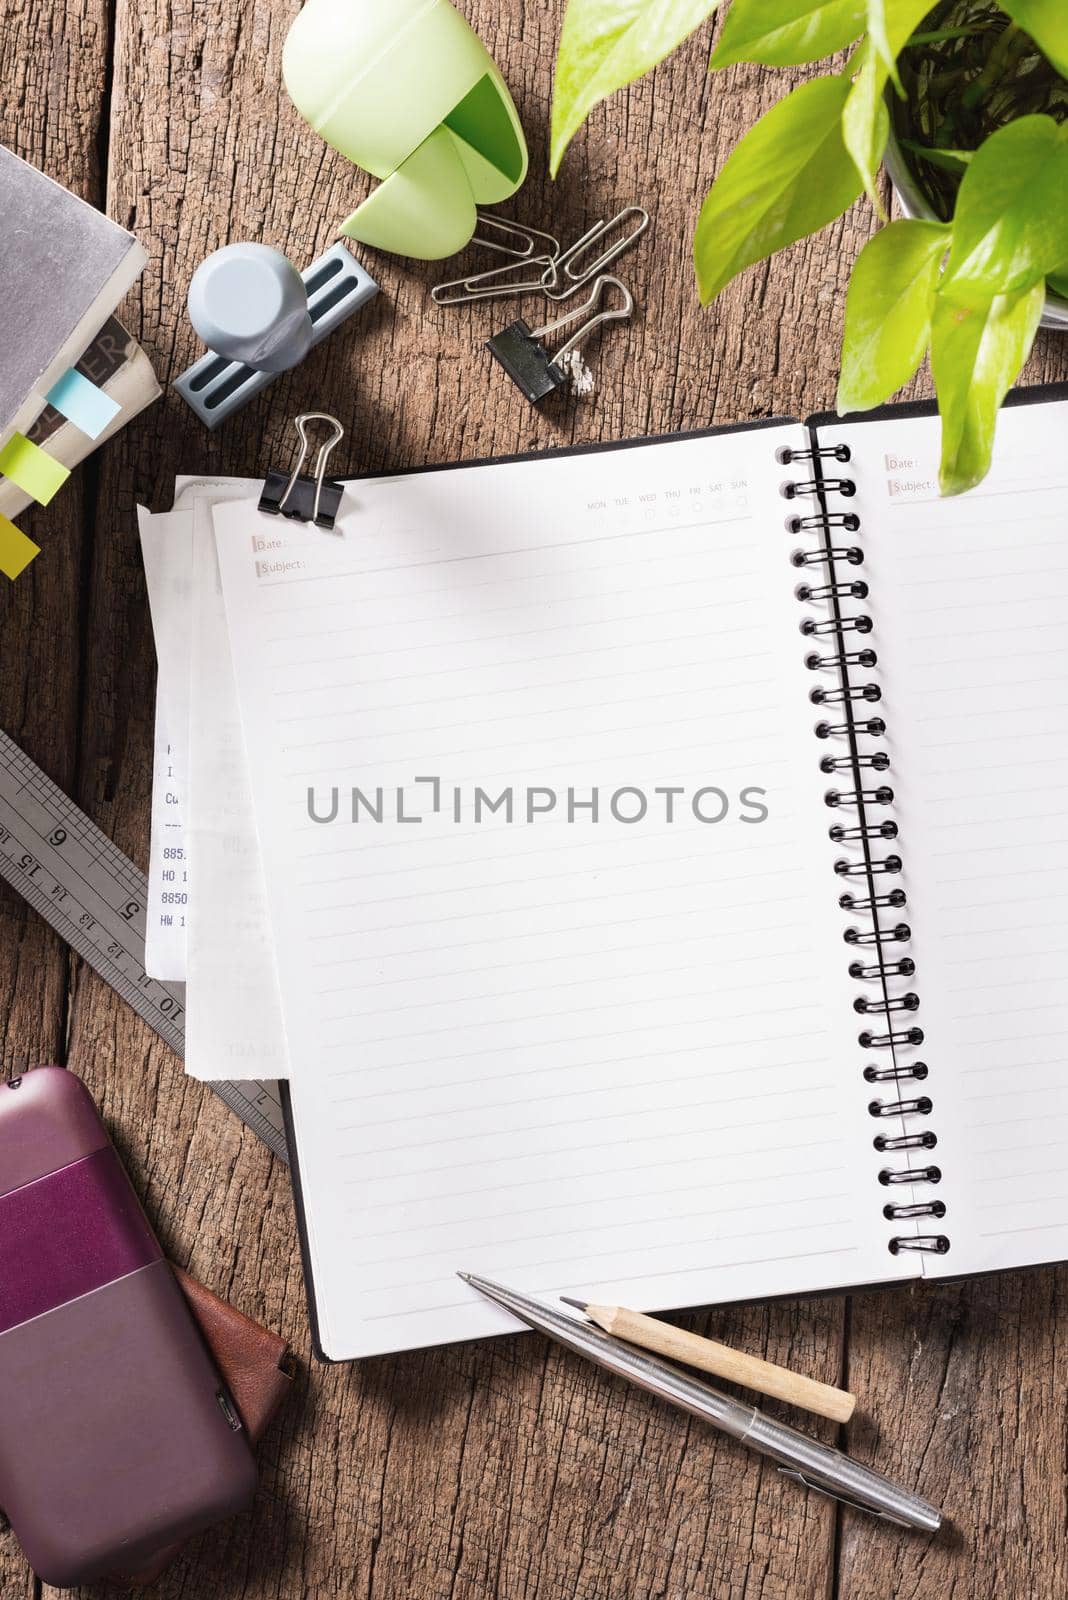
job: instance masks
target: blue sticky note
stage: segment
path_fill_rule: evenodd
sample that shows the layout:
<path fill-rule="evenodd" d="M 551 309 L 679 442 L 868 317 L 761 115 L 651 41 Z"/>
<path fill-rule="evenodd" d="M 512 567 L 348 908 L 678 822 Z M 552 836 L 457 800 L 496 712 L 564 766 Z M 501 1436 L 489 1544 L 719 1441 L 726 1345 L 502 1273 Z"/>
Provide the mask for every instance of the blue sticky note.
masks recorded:
<path fill-rule="evenodd" d="M 59 379 L 46 396 L 47 402 L 90 438 L 96 440 L 121 409 L 120 405 L 75 368 L 71 368 Z"/>

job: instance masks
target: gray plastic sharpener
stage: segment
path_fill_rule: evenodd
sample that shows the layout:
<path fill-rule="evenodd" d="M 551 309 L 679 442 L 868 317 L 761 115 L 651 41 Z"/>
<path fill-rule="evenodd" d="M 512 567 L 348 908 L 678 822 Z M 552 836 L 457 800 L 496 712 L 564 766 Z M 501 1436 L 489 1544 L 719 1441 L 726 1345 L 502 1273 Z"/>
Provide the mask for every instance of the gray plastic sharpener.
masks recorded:
<path fill-rule="evenodd" d="M 343 243 L 336 244 L 301 273 L 280 252 L 258 243 L 228 245 L 207 258 L 196 271 L 189 290 L 189 317 L 209 352 L 177 378 L 173 385 L 208 428 L 213 429 L 252 399 L 279 373 L 297 365 L 305 355 L 378 293 L 378 286 Z"/>

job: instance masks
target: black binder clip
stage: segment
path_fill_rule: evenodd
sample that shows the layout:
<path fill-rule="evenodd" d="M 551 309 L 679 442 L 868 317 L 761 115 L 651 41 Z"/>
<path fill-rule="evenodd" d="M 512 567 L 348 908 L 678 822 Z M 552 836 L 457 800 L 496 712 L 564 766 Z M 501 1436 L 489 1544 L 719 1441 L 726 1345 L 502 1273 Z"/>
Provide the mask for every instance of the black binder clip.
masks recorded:
<path fill-rule="evenodd" d="M 582 304 L 562 317 L 532 331 L 524 320 L 519 319 L 487 341 L 487 348 L 531 403 L 535 404 L 568 385 L 567 359 L 599 324 L 615 320 L 628 320 L 633 313 L 634 303 L 631 293 L 619 279 L 608 274 L 596 278 L 590 297 Z M 551 352 L 542 341 L 584 317 L 588 319 L 559 348 Z M 596 310 L 610 287 L 616 289 L 622 297 L 622 306 L 613 310 Z"/>
<path fill-rule="evenodd" d="M 301 445 L 300 454 L 291 473 L 287 475 L 274 469 L 269 470 L 257 508 L 262 512 L 314 523 L 324 529 L 333 530 L 343 491 L 343 485 L 325 477 L 327 460 L 330 453 L 343 436 L 344 430 L 335 417 L 323 413 L 303 413 L 294 420 Z M 329 425 L 331 433 L 319 450 L 316 461 L 314 477 L 302 473 L 310 448 L 306 426 L 312 422 L 322 422 Z"/>

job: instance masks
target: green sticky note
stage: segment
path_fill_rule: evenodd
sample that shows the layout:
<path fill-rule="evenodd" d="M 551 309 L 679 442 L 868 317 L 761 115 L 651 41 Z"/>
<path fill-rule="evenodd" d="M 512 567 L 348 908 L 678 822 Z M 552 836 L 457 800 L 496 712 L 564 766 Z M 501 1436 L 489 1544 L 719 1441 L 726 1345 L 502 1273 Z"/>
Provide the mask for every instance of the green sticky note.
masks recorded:
<path fill-rule="evenodd" d="M 41 504 L 47 504 L 70 475 L 69 470 L 20 433 L 16 432 L 0 452 L 0 471 Z"/>
<path fill-rule="evenodd" d="M 0 513 L 0 570 L 9 580 L 14 580 L 39 553 L 39 547 L 18 529 L 7 517 Z"/>

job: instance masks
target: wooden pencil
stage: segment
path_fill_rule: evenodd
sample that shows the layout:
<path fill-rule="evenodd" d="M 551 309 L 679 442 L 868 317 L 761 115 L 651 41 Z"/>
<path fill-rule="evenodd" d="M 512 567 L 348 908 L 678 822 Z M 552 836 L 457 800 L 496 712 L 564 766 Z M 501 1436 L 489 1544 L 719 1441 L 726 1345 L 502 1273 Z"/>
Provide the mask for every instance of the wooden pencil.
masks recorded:
<path fill-rule="evenodd" d="M 848 1422 L 857 1402 L 852 1394 L 717 1342 L 678 1328 L 650 1316 L 618 1307 L 589 1304 L 564 1296 L 565 1302 L 576 1307 L 605 1331 L 632 1344 L 839 1422 Z"/>

